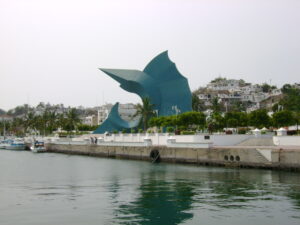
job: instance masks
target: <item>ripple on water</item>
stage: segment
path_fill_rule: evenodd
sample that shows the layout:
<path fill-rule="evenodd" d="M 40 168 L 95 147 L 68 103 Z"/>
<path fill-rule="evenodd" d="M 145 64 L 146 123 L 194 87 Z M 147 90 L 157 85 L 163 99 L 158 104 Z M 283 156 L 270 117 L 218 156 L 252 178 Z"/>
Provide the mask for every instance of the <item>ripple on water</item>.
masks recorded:
<path fill-rule="evenodd" d="M 282 224 L 289 225 L 300 224 L 300 182 L 298 174 L 274 171 L 218 168 L 161 164 L 155 165 L 145 162 L 114 160 L 87 157 L 50 154 L 37 157 L 32 154 L 0 153 L 0 224 L 11 225 L 41 224 L 45 225 L 60 224 L 70 224 L 74 225 L 85 224 L 93 225 L 104 224 L 161 224 L 165 225 L 182 224 L 228 224 L 232 225 L 241 224 L 260 224 L 269 225 Z M 20 163 L 6 163 L 13 160 Z"/>

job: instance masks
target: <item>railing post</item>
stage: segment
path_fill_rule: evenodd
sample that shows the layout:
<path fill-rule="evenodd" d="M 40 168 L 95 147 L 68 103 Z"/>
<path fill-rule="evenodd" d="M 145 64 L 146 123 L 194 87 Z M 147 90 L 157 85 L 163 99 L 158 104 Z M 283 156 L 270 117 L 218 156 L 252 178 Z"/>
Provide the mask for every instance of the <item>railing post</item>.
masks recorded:
<path fill-rule="evenodd" d="M 152 146 L 152 142 L 151 137 L 150 139 L 147 135 L 145 138 L 144 136 L 144 145 L 147 146 Z"/>

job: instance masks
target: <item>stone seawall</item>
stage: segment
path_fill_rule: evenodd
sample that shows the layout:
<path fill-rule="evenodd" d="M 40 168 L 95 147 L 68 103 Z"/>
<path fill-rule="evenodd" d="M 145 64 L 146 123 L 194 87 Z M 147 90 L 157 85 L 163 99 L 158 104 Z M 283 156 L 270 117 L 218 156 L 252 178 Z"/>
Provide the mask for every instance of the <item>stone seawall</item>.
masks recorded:
<path fill-rule="evenodd" d="M 154 150 L 159 150 L 160 161 L 164 162 L 185 163 L 204 165 L 212 165 L 236 167 L 270 168 L 271 169 L 288 169 L 300 171 L 300 149 L 283 149 L 278 147 L 270 146 L 230 146 L 207 148 L 181 148 L 162 146 L 103 146 L 87 144 L 85 145 L 59 144 L 47 144 L 47 150 L 50 152 L 93 156 L 141 160 L 152 161 L 149 154 Z"/>

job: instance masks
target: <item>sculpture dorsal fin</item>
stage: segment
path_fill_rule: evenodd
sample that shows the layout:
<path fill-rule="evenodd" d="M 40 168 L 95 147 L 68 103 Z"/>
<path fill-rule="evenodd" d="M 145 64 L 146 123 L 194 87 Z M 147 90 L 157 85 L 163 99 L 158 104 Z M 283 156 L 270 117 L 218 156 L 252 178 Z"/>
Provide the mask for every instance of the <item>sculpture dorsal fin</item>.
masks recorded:
<path fill-rule="evenodd" d="M 174 63 L 170 60 L 168 55 L 168 51 L 164 51 L 158 55 L 153 59 L 149 62 L 143 71 L 148 75 L 155 79 L 158 79 L 162 81 L 181 77 L 184 78 L 179 72 L 176 67 L 175 63 Z"/>

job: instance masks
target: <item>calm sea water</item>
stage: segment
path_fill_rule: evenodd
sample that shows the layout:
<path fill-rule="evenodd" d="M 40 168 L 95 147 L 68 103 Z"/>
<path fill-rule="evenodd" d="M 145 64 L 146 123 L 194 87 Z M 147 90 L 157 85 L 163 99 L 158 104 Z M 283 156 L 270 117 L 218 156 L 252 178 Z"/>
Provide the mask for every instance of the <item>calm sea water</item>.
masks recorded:
<path fill-rule="evenodd" d="M 300 224 L 300 174 L 296 173 L 262 170 L 234 169 L 166 164 L 153 164 L 146 162 L 77 156 L 71 156 L 60 154 L 34 154 L 30 152 L 20 152 L 0 150 L 0 225 L 51 225 L 56 224 L 65 225 L 138 224 L 160 224 L 164 225 L 179 224 L 216 224 L 245 225 L 249 224 L 280 225 Z"/>

